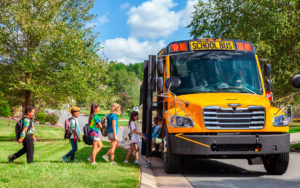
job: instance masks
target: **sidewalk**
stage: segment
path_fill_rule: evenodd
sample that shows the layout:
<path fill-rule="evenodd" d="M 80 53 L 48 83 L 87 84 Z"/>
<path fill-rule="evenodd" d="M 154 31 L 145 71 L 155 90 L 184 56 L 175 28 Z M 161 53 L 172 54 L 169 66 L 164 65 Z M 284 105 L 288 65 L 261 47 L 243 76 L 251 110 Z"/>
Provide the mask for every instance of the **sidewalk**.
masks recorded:
<path fill-rule="evenodd" d="M 291 144 L 300 143 L 300 133 L 291 133 L 290 136 L 290 142 Z"/>
<path fill-rule="evenodd" d="M 178 173 L 178 174 L 166 174 L 163 168 L 163 164 L 162 159 L 157 157 L 153 157 L 152 160 L 152 169 L 149 168 L 144 166 L 141 166 L 141 188 L 157 188 L 155 187 L 164 188 L 170 188 L 168 187 L 177 188 L 191 188 L 193 187 L 188 180 Z M 145 163 L 146 161 L 146 157 L 141 155 L 140 156 L 140 162 Z"/>

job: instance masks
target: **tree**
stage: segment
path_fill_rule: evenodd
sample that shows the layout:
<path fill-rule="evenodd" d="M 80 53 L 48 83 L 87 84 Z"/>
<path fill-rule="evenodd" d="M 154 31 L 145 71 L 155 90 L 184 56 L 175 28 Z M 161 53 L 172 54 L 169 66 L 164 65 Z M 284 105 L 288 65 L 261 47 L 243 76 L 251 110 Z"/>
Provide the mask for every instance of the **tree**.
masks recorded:
<path fill-rule="evenodd" d="M 87 0 L 76 1 L 72 0 L 2 0 L 0 4 L 0 85 L 11 104 L 15 103 L 17 104 L 22 102 L 25 107 L 30 104 L 37 106 L 44 104 L 48 106 L 57 106 L 61 104 L 75 100 L 83 102 L 89 102 L 100 99 L 104 100 L 105 94 L 108 89 L 105 83 L 106 77 L 107 63 L 97 53 L 100 47 L 95 40 L 96 35 L 92 33 L 92 28 L 87 28 L 85 24 L 95 16 L 88 13 L 93 6 L 93 0 Z"/>
<path fill-rule="evenodd" d="M 116 97 L 112 98 L 114 100 L 120 103 L 121 107 L 122 119 L 124 116 L 125 110 L 134 106 L 137 106 L 139 103 L 139 90 L 141 82 L 140 81 L 135 75 L 133 72 L 129 72 L 125 69 L 121 69 L 119 70 L 115 68 L 116 64 L 112 63 L 110 64 L 109 75 L 109 79 L 108 84 L 112 91 L 115 96 Z M 118 65 L 117 67 L 121 66 L 117 64 Z"/>
<path fill-rule="evenodd" d="M 253 43 L 260 57 L 270 59 L 273 70 L 273 88 L 276 98 L 284 96 L 294 90 L 290 83 L 291 77 L 295 74 L 300 73 L 300 33 L 300 5 L 298 0 L 273 0 L 269 1 L 259 0 L 208 0 L 206 2 L 199 0 L 192 17 L 192 21 L 188 27 L 191 28 L 191 36 L 195 38 L 203 37 L 214 38 L 224 38 L 245 40 Z"/>

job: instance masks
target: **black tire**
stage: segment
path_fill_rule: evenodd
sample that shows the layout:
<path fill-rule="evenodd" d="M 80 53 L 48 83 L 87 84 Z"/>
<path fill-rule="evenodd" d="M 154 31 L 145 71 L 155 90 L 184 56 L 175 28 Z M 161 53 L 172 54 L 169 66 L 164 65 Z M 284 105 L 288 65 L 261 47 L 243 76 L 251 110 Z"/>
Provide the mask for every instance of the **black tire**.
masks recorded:
<path fill-rule="evenodd" d="M 163 149 L 162 153 L 163 163 L 164 169 L 166 173 L 171 174 L 177 173 L 180 167 L 181 161 L 181 156 L 178 154 L 173 154 L 170 149 L 171 147 L 170 148 L 169 136 L 167 132 L 166 131 L 165 137 L 163 140 Z"/>
<path fill-rule="evenodd" d="M 289 152 L 285 153 L 284 153 L 269 155 L 267 155 L 263 157 L 263 163 L 266 170 L 268 174 L 275 175 L 281 175 L 285 173 L 288 167 L 289 161 Z"/>

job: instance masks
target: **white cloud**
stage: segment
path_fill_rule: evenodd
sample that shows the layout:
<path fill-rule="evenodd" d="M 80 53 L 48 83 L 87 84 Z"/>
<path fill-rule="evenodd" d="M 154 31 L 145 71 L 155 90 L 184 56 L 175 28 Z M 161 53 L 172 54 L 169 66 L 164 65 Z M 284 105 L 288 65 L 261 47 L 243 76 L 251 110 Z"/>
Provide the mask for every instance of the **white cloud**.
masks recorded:
<path fill-rule="evenodd" d="M 194 10 L 194 5 L 198 4 L 196 0 L 188 0 L 187 3 L 186 7 L 181 11 L 179 13 L 181 16 L 181 23 L 185 28 L 192 20 L 192 18 L 191 17 Z"/>
<path fill-rule="evenodd" d="M 108 22 L 109 21 L 108 17 L 108 13 L 105 13 L 105 14 L 100 17 L 99 16 L 98 23 L 100 24 L 104 24 Z"/>
<path fill-rule="evenodd" d="M 141 62 L 149 57 L 148 56 L 148 55 L 153 54 L 157 54 L 161 48 L 162 49 L 165 45 L 165 44 L 163 40 L 157 41 L 145 41 L 141 42 L 137 40 L 137 39 L 133 37 L 129 37 L 128 39 L 124 38 L 121 38 L 109 39 L 104 42 L 104 51 L 108 58 L 111 60 L 124 63 L 127 64 Z"/>
<path fill-rule="evenodd" d="M 192 11 L 193 11 L 193 5 L 198 1 L 194 0 L 188 0 L 185 8 L 181 10 L 176 12 L 171 9 L 178 5 L 172 1 L 174 0 L 150 0 L 152 1 L 147 1 L 143 3 L 137 7 L 133 6 L 128 13 L 129 17 L 127 23 L 130 27 L 131 31 L 131 35 L 135 37 L 139 37 L 149 39 L 153 39 L 161 37 L 166 37 L 170 35 L 174 32 L 179 29 L 180 26 L 185 26 L 189 23 Z"/>
<path fill-rule="evenodd" d="M 129 8 L 130 7 L 130 3 L 124 3 L 120 5 L 120 9 L 124 10 L 125 9 Z"/>
<path fill-rule="evenodd" d="M 98 18 L 98 19 L 91 22 L 86 23 L 85 27 L 87 28 L 94 27 L 99 27 L 97 26 L 102 25 L 108 22 L 109 22 L 108 13 L 105 13 L 105 14 Z"/>

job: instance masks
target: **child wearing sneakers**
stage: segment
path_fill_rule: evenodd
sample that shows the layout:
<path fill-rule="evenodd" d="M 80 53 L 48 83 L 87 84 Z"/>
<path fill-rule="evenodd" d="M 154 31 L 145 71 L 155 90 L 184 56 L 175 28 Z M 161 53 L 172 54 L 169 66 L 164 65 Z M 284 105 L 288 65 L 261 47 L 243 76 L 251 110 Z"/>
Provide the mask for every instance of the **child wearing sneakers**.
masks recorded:
<path fill-rule="evenodd" d="M 71 110 L 72 118 L 70 118 L 70 130 L 71 132 L 70 141 L 72 148 L 67 154 L 62 157 L 63 162 L 67 162 L 67 161 L 70 156 L 70 162 L 74 162 L 75 153 L 77 150 L 77 141 L 80 142 L 80 131 L 77 117 L 78 119 L 80 112 L 80 108 L 76 107 L 72 107 Z"/>
<path fill-rule="evenodd" d="M 141 136 L 144 140 L 145 138 L 145 137 L 142 133 L 137 131 L 137 127 L 135 121 L 139 120 L 138 119 L 138 112 L 134 111 L 132 111 L 130 115 L 130 119 L 128 125 L 129 126 L 130 126 L 132 134 L 131 138 L 131 142 L 129 151 L 128 152 L 125 160 L 124 163 L 128 163 L 128 161 L 134 149 L 135 151 L 135 163 L 138 164 L 139 164 L 138 158 L 139 150 L 138 144 L 139 140 L 139 136 Z"/>
<path fill-rule="evenodd" d="M 98 114 L 100 109 L 99 104 L 94 103 L 91 105 L 91 109 L 89 119 L 90 131 L 89 133 L 93 138 L 92 152 L 90 157 L 88 159 L 89 163 L 90 161 L 92 165 L 96 165 L 96 156 L 100 151 L 102 149 L 103 145 L 100 138 L 100 128 L 102 128 L 101 120 L 97 114 L 97 112 Z"/>

